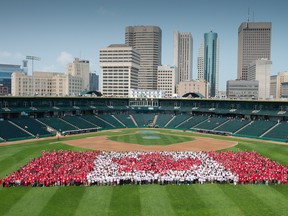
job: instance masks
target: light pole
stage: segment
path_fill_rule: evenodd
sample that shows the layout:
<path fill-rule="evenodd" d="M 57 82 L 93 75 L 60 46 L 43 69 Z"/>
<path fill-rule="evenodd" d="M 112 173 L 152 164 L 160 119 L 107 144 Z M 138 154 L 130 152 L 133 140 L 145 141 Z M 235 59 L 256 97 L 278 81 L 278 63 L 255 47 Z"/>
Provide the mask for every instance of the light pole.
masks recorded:
<path fill-rule="evenodd" d="M 32 72 L 31 73 L 33 81 L 32 86 L 33 84 L 33 89 L 32 94 L 36 95 L 34 94 L 36 94 L 35 89 L 35 85 L 33 75 L 34 67 L 33 69 L 34 65 L 34 60 L 40 61 L 42 59 L 40 57 L 32 56 L 26 56 L 27 61 L 28 60 L 31 60 L 32 64 Z"/>
<path fill-rule="evenodd" d="M 40 57 L 32 56 L 26 56 L 27 61 L 28 60 L 31 60 L 32 64 L 32 75 L 33 73 L 34 60 L 40 61 L 42 59 Z"/>

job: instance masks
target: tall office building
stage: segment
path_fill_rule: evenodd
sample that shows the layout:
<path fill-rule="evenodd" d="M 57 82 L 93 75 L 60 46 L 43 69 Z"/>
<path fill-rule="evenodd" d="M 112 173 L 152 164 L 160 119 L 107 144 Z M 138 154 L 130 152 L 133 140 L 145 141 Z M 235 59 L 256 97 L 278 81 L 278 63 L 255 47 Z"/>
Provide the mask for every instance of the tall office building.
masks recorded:
<path fill-rule="evenodd" d="M 140 68 L 138 77 L 139 81 L 138 86 L 139 89 L 152 89 L 157 90 L 157 69 L 161 64 L 161 50 L 162 32 L 160 28 L 156 26 L 127 26 L 125 32 L 125 41 L 126 45 L 130 46 L 139 51 L 141 57 Z"/>
<path fill-rule="evenodd" d="M 90 82 L 89 86 L 91 88 L 88 90 L 92 91 L 96 91 L 99 90 L 99 75 L 98 75 L 95 73 L 90 73 L 89 75 L 90 79 L 89 77 L 89 84 Z"/>
<path fill-rule="evenodd" d="M 140 64 L 140 56 L 139 52 L 131 47 L 124 44 L 113 44 L 105 48 L 100 49 L 100 66 L 102 74 L 102 94 L 108 96 L 114 95 L 112 96 L 128 97 L 131 89 L 138 89 L 138 75 Z M 156 80 L 157 83 L 157 77 Z"/>
<path fill-rule="evenodd" d="M 198 74 L 198 80 L 204 80 L 204 42 L 202 41 L 199 47 L 198 52 L 197 64 Z"/>
<path fill-rule="evenodd" d="M 265 58 L 271 61 L 271 36 L 272 22 L 242 22 L 238 30 L 238 66 L 237 79 L 247 80 L 247 73 L 249 65 L 254 61 L 260 59 Z"/>
<path fill-rule="evenodd" d="M 90 65 L 88 60 L 80 60 L 79 58 L 75 58 L 75 60 L 71 63 L 67 64 L 66 69 L 66 74 L 75 77 L 81 77 L 83 80 L 83 85 L 82 90 L 89 90 L 89 81 L 90 69 Z"/>
<path fill-rule="evenodd" d="M 253 61 L 249 66 L 248 68 L 247 75 L 247 80 L 251 81 L 256 80 L 259 82 L 258 89 L 258 99 L 262 99 L 266 100 L 266 99 L 270 98 L 270 66 L 272 63 L 270 60 L 263 58 L 262 59 Z"/>
<path fill-rule="evenodd" d="M 178 84 L 179 83 L 178 78 L 177 67 L 173 66 L 166 65 L 164 66 L 158 66 L 157 83 L 157 90 L 161 90 L 165 91 L 165 97 L 173 97 L 176 93 L 176 84 Z"/>
<path fill-rule="evenodd" d="M 258 99 L 258 94 L 259 82 L 256 80 L 250 80 L 252 81 L 246 80 L 228 80 L 226 83 L 226 94 L 227 98 L 232 99 Z"/>
<path fill-rule="evenodd" d="M 278 72 L 278 74 L 270 77 L 270 94 L 274 99 L 278 99 L 282 98 L 281 91 L 282 93 L 282 83 L 284 83 L 288 82 L 288 72 Z"/>
<path fill-rule="evenodd" d="M 204 78 L 208 83 L 209 87 L 208 88 L 208 93 L 209 97 L 213 97 L 217 94 L 218 88 L 219 65 L 219 42 L 217 33 L 210 31 L 209 33 L 205 33 L 204 36 Z"/>
<path fill-rule="evenodd" d="M 178 72 L 179 82 L 192 80 L 193 72 L 192 73 L 193 63 L 193 39 L 191 33 L 174 32 L 174 65 L 178 68 Z"/>

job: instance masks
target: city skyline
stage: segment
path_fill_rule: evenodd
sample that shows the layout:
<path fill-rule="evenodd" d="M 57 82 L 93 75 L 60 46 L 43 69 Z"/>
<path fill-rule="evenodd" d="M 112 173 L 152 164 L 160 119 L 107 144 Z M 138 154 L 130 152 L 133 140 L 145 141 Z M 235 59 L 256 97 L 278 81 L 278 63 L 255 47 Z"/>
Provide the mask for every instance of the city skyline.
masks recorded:
<path fill-rule="evenodd" d="M 215 5 L 215 1 L 180 1 L 176 8 L 173 4 L 164 4 L 160 1 L 140 1 L 134 6 L 125 1 L 119 2 L 114 0 L 108 1 L 95 1 L 85 0 L 80 3 L 67 1 L 57 1 L 41 2 L 33 0 L 24 1 L 14 0 L 3 2 L 0 11 L 0 25 L 4 33 L 0 38 L 0 64 L 21 64 L 26 55 L 41 56 L 41 61 L 34 62 L 34 71 L 46 71 L 65 72 L 66 64 L 78 57 L 90 61 L 91 65 L 91 70 L 100 73 L 99 60 L 99 50 L 112 44 L 125 42 L 125 30 L 126 26 L 149 25 L 159 26 L 162 31 L 162 65 L 173 65 L 173 32 L 177 31 L 184 32 L 190 32 L 193 36 L 193 78 L 197 79 L 197 51 L 205 33 L 211 30 L 218 33 L 220 41 L 219 66 L 219 90 L 225 90 L 226 82 L 237 78 L 237 54 L 238 28 L 240 24 L 248 20 L 248 8 L 250 8 L 250 21 L 265 22 L 272 22 L 273 27 L 272 32 L 271 59 L 273 63 L 271 67 L 271 75 L 288 70 L 287 56 L 284 49 L 288 46 L 288 41 L 284 38 L 288 31 L 285 25 L 288 15 L 285 11 L 288 5 L 286 1 L 282 0 L 276 2 L 250 1 L 232 2 L 227 0 L 219 1 Z M 28 62 L 29 72 L 31 74 L 31 62 Z M 213 3 L 213 7 L 205 7 Z"/>

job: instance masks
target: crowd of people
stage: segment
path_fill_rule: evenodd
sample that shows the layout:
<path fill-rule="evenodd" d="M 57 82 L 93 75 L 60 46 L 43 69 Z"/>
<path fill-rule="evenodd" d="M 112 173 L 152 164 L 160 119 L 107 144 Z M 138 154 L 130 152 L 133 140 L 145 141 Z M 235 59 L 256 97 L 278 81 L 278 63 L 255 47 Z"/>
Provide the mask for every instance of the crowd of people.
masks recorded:
<path fill-rule="evenodd" d="M 251 152 L 243 151 L 245 152 L 234 152 L 228 151 L 230 152 L 208 152 L 209 156 L 213 158 L 216 161 L 220 163 L 227 169 L 231 170 L 233 173 L 237 174 L 239 183 L 267 183 L 265 184 L 271 183 L 284 184 L 288 183 L 288 167 L 280 164 L 265 157 L 253 151 Z"/>
<path fill-rule="evenodd" d="M 43 152 L 41 157 L 33 159 L 27 164 L 0 181 L 4 188 L 5 187 L 21 185 L 26 186 L 38 186 L 103 185 L 142 184 L 188 184 L 197 183 L 201 184 L 208 183 L 231 183 L 235 184 L 258 183 L 263 183 L 267 184 L 272 183 L 283 184 L 288 183 L 288 167 L 277 163 L 254 152 L 192 152 L 95 152 L 52 151 L 54 152 Z"/>
<path fill-rule="evenodd" d="M 151 184 L 155 183 L 162 184 L 182 184 L 214 182 L 222 183 L 229 182 L 237 182 L 237 176 L 232 173 L 210 157 L 205 152 L 149 152 L 145 153 L 141 152 L 104 152 L 96 158 L 94 165 L 94 170 L 88 174 L 87 179 L 88 183 L 94 185 L 136 184 Z"/>
<path fill-rule="evenodd" d="M 41 156 L 33 159 L 27 164 L 11 174 L 0 181 L 3 186 L 4 187 L 21 185 L 24 186 L 49 186 L 72 185 L 80 185 L 86 182 L 87 174 L 93 170 L 94 165 L 93 163 L 99 152 L 84 152 L 62 151 L 42 152 Z"/>

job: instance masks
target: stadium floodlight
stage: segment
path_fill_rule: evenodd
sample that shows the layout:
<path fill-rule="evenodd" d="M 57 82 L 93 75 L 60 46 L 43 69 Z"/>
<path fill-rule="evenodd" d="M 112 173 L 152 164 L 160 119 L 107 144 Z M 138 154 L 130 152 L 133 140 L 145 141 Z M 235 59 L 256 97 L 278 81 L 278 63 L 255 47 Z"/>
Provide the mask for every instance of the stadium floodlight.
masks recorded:
<path fill-rule="evenodd" d="M 33 71 L 34 64 L 34 60 L 39 61 L 42 59 L 40 57 L 32 56 L 26 56 L 26 60 L 31 60 L 32 64 L 32 74 L 34 70 Z"/>

